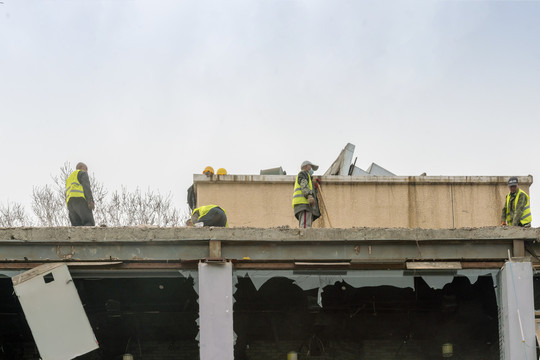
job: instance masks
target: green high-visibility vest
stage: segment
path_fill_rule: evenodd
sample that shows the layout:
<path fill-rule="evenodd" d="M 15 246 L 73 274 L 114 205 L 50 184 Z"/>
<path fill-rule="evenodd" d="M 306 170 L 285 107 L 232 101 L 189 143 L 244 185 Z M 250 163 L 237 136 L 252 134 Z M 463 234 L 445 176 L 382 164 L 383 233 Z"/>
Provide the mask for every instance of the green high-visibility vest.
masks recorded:
<path fill-rule="evenodd" d="M 309 204 L 307 198 L 303 195 L 302 190 L 298 182 L 298 174 L 295 181 L 295 183 L 293 193 L 292 206 L 298 205 L 303 204 Z M 313 190 L 312 180 L 310 175 L 308 173 L 309 185 L 309 190 Z"/>
<path fill-rule="evenodd" d="M 529 197 L 525 192 L 518 188 L 518 192 L 515 198 L 514 205 L 514 210 L 515 212 L 519 198 L 522 194 L 526 197 L 527 201 L 521 217 L 520 222 L 523 225 L 525 225 L 532 222 L 532 216 L 530 208 L 530 201 Z M 511 226 L 513 219 L 510 213 L 510 192 L 506 199 L 506 219 L 507 225 Z"/>
<path fill-rule="evenodd" d="M 78 175 L 81 170 L 76 170 L 67 178 L 66 185 L 66 203 L 68 202 L 70 198 L 79 197 L 85 198 L 83 186 L 79 183 L 78 179 Z"/>

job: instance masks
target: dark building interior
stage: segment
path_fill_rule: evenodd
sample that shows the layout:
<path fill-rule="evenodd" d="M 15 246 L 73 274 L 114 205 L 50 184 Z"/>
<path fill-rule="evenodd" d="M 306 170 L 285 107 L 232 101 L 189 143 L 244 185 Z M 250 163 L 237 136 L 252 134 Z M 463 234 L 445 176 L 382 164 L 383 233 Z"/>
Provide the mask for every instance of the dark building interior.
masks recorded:
<path fill-rule="evenodd" d="M 452 344 L 453 359 L 489 360 L 499 359 L 498 314 L 492 276 L 481 276 L 473 285 L 467 277 L 456 277 L 441 290 L 431 289 L 421 277 L 414 277 L 414 289 L 385 286 L 355 288 L 344 282 L 338 282 L 322 289 L 322 307 L 317 304 L 318 289 L 303 290 L 290 279 L 281 277 L 271 278 L 257 290 L 249 277 L 239 278 L 236 286 L 234 310 L 234 329 L 237 335 L 235 360 L 263 360 L 286 359 L 289 351 L 296 351 L 299 359 L 429 359 L 442 358 L 442 344 Z M 75 278 L 76 287 L 100 346 L 98 350 L 77 358 L 83 360 L 106 359 L 117 360 L 127 353 L 132 354 L 135 359 L 199 359 L 197 322 L 199 307 L 191 278 L 173 277 L 167 278 Z M 9 278 L 2 278 L 0 284 L 0 359 L 39 359 L 38 352 Z"/>
<path fill-rule="evenodd" d="M 322 296 L 322 308 L 317 305 L 317 290 L 303 291 L 288 278 L 274 278 L 267 282 L 257 292 L 249 278 L 240 278 L 237 287 L 234 317 L 235 331 L 238 336 L 235 349 L 235 359 L 284 359 L 289 351 L 297 352 L 298 358 L 339 359 L 431 359 L 442 357 L 442 344 L 452 343 L 453 359 L 499 359 L 497 304 L 491 276 L 484 276 L 472 285 L 467 277 L 456 277 L 441 290 L 431 289 L 420 276 L 414 279 L 415 289 L 386 286 L 355 288 L 344 282 L 325 287 Z"/>

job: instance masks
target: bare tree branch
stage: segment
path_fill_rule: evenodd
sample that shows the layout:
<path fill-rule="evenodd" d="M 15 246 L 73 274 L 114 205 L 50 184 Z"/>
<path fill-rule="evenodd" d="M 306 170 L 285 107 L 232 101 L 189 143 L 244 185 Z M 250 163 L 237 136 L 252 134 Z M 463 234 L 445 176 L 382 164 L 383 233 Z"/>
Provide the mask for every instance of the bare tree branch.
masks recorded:
<path fill-rule="evenodd" d="M 122 187 L 120 191 L 115 191 L 109 197 L 105 186 L 92 174 L 90 181 L 95 205 L 94 216 L 97 225 L 114 226 L 134 226 L 138 225 L 171 226 L 182 226 L 189 217 L 188 209 L 180 210 L 173 206 L 171 194 L 164 196 L 149 189 L 144 193 L 138 188 L 130 192 L 126 187 Z M 52 176 L 53 184 L 33 187 L 32 208 L 38 226 L 69 226 L 69 221 L 66 203 L 65 184 L 73 169 L 68 161 L 60 167 L 58 175 Z"/>
<path fill-rule="evenodd" d="M 31 226 L 32 223 L 29 217 L 26 213 L 24 208 L 21 204 L 17 203 L 7 203 L 9 204 L 0 206 L 0 227 L 16 227 Z"/>

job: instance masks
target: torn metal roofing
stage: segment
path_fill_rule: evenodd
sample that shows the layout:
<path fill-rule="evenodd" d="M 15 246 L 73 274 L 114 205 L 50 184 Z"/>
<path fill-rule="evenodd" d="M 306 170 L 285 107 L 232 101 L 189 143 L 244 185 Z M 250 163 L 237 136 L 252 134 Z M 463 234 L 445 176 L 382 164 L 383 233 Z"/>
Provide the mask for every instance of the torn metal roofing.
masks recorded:
<path fill-rule="evenodd" d="M 353 163 L 353 158 L 355 147 L 355 145 L 348 143 L 330 167 L 324 174 L 326 176 L 330 175 L 353 176 L 396 176 L 396 175 L 376 163 L 372 163 L 368 169 L 364 170 L 356 166 L 356 158 Z"/>

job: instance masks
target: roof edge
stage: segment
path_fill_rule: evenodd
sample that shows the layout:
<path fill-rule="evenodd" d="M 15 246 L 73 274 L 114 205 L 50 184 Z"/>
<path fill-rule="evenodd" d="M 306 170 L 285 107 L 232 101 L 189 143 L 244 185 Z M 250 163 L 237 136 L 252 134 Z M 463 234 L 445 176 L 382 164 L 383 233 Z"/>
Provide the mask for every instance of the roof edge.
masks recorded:
<path fill-rule="evenodd" d="M 365 183 L 370 184 L 376 183 L 399 184 L 466 184 L 506 184 L 508 180 L 509 176 L 353 176 L 316 176 L 321 179 L 323 183 L 336 184 L 361 184 Z M 216 183 L 220 182 L 235 183 L 292 183 L 295 179 L 295 175 L 215 175 L 211 177 L 200 174 L 193 174 L 193 183 Z M 533 182 L 533 175 L 526 176 L 518 176 L 519 183 L 530 186 Z"/>

